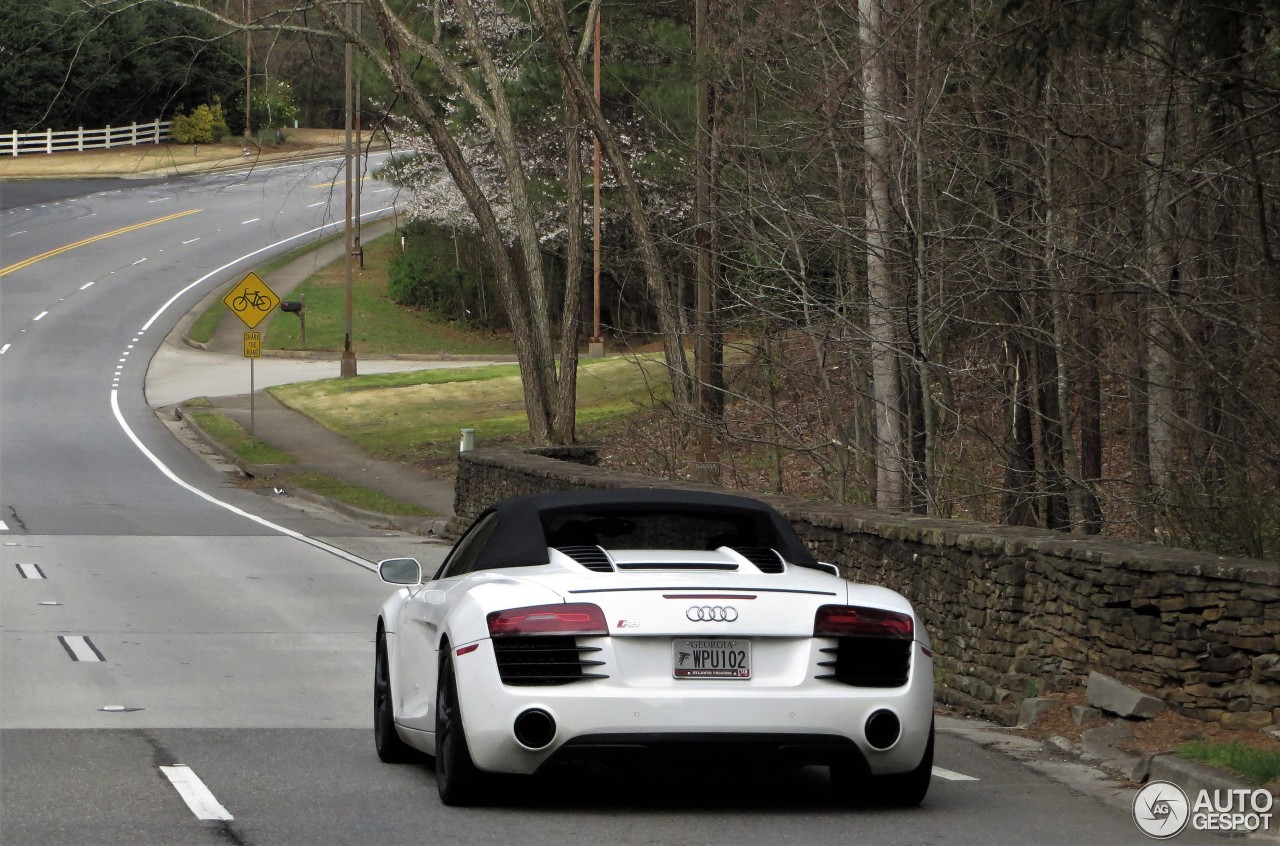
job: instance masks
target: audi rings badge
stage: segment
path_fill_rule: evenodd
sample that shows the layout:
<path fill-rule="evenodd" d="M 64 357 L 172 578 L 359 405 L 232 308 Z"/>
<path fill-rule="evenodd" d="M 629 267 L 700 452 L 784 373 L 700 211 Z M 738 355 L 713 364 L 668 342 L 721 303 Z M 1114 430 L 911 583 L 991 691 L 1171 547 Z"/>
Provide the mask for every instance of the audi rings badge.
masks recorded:
<path fill-rule="evenodd" d="M 733 606 L 692 606 L 686 612 L 686 617 L 692 622 L 735 622 L 738 618 L 738 611 Z"/>

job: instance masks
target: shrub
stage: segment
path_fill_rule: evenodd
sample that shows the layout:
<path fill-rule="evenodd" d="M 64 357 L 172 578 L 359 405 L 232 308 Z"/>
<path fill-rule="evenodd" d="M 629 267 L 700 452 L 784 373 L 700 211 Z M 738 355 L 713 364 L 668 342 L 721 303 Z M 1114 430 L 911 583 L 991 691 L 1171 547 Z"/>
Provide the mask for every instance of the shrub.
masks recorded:
<path fill-rule="evenodd" d="M 220 103 L 216 98 L 212 105 L 202 104 L 193 109 L 189 115 L 183 115 L 180 110 L 173 117 L 170 130 L 171 136 L 176 142 L 186 144 L 215 143 L 222 140 L 229 132 Z"/>
<path fill-rule="evenodd" d="M 251 129 L 255 135 L 267 131 L 291 126 L 300 113 L 291 85 L 284 80 L 272 79 L 261 85 L 256 83 L 250 97 L 250 109 Z M 245 103 L 243 91 L 230 102 L 231 117 L 241 132 L 244 127 Z"/>
<path fill-rule="evenodd" d="M 211 119 L 211 130 L 213 137 L 213 141 L 216 143 L 221 141 L 230 134 L 230 129 L 226 121 L 222 105 L 220 99 L 215 97 L 210 109 Z"/>
<path fill-rule="evenodd" d="M 496 307 L 497 297 L 491 281 L 492 272 L 487 262 L 482 259 L 478 245 L 461 235 L 455 237 L 446 230 L 429 224 L 413 223 L 404 230 L 406 249 L 392 258 L 388 271 L 388 295 L 395 302 L 405 306 L 430 310 L 443 319 L 462 323 L 472 327 L 493 329 L 504 327 L 506 323 Z"/>
<path fill-rule="evenodd" d="M 176 142 L 183 144 L 194 143 L 191 122 L 190 118 L 179 111 L 173 115 L 171 120 L 170 133 L 172 139 Z"/>

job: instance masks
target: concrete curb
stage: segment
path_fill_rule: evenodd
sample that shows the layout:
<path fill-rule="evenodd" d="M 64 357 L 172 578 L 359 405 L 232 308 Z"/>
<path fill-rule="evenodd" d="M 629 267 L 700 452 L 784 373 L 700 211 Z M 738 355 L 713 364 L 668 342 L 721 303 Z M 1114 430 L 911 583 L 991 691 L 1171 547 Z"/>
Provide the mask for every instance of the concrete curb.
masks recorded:
<path fill-rule="evenodd" d="M 1181 757 L 1174 752 L 1156 754 L 1152 757 L 1148 781 L 1167 781 L 1178 785 L 1189 795 L 1193 796 L 1201 790 L 1222 790 L 1253 789 L 1231 774 L 1208 765 Z"/>
<path fill-rule="evenodd" d="M 1111 724 L 1085 732 L 1078 744 L 1058 735 L 1044 739 L 1040 744 L 1048 752 L 1066 755 L 1102 774 L 1138 785 L 1161 781 L 1173 783 L 1183 790 L 1189 801 L 1194 802 L 1202 790 L 1212 792 L 1252 791 L 1256 789 L 1231 772 L 1169 752 L 1136 756 L 1115 745 L 1124 741 L 1126 721 L 1118 718 Z M 1276 801 L 1270 830 L 1230 836 L 1252 842 L 1280 844 L 1280 801 Z"/>
<path fill-rule="evenodd" d="M 1193 803 L 1201 790 L 1212 791 L 1255 790 L 1232 774 L 1202 763 L 1184 758 L 1174 753 L 1163 753 L 1153 756 L 1150 765 L 1149 781 L 1166 781 L 1175 784 L 1182 789 Z M 1250 843 L 1271 843 L 1280 844 L 1280 813 L 1273 812 L 1270 829 L 1247 833 L 1241 838 Z M 1280 801 L 1273 806 L 1280 812 Z"/>

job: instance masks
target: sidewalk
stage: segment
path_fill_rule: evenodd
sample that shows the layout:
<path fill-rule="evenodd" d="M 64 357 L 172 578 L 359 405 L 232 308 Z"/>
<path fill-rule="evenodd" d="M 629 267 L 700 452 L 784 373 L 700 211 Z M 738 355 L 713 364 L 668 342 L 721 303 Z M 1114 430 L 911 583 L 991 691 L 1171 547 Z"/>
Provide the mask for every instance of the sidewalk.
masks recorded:
<path fill-rule="evenodd" d="M 145 391 L 148 403 L 166 418 L 182 417 L 181 403 L 199 397 L 207 397 L 214 408 L 268 444 L 291 455 L 298 462 L 289 469 L 305 469 L 369 489 L 429 511 L 435 518 L 407 518 L 367 513 L 325 499 L 325 504 L 358 520 L 425 533 L 440 533 L 453 511 L 454 487 L 403 464 L 375 459 L 344 438 L 278 401 L 265 388 L 279 384 L 339 377 L 341 356 L 335 352 L 267 352 L 253 363 L 254 392 L 251 412 L 249 389 L 250 366 L 243 356 L 243 324 L 228 310 L 207 345 L 185 339 L 190 326 L 207 305 L 222 298 L 226 286 L 220 286 L 179 322 L 154 356 L 148 368 Z M 265 281 L 282 300 L 318 268 L 342 257 L 344 244 L 339 240 L 323 246 L 270 273 Z M 431 368 L 473 366 L 477 360 L 417 357 L 360 359 L 357 352 L 357 367 L 361 375 Z M 269 474 L 272 468 L 248 467 L 202 432 L 192 419 L 184 417 L 185 425 L 228 461 L 254 476 Z M 365 241 L 392 230 L 392 221 L 381 221 L 364 227 Z M 285 488 L 300 498 L 315 498 L 304 491 Z M 290 315 L 278 314 L 270 319 L 295 319 Z"/>

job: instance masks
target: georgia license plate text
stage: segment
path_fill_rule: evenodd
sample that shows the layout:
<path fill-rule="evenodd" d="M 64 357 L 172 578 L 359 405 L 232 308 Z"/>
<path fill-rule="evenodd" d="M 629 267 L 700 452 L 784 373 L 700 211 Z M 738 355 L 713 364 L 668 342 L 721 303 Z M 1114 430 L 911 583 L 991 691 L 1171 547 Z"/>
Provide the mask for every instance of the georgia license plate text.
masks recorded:
<path fill-rule="evenodd" d="M 680 679 L 747 679 L 751 678 L 750 657 L 750 642 L 743 639 L 729 639 L 710 638 L 706 639 L 682 639 L 673 641 L 672 665 L 674 677 Z"/>

